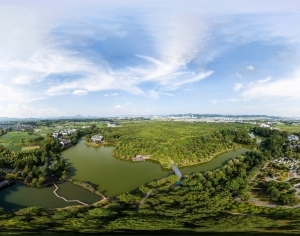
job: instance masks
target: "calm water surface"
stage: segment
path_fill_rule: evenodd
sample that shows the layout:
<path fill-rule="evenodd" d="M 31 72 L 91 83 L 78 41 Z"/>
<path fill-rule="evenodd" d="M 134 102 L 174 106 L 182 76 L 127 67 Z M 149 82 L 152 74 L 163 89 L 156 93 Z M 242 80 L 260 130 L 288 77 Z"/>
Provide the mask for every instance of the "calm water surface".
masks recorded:
<path fill-rule="evenodd" d="M 56 197 L 53 192 L 56 188 L 54 186 L 43 188 L 30 187 L 20 183 L 16 183 L 10 187 L 6 188 L 0 192 L 0 207 L 4 208 L 5 210 L 18 209 L 31 206 L 39 206 L 47 208 L 51 208 L 64 207 L 72 205 L 78 205 L 78 203 L 70 203 Z M 62 196 L 69 200 L 80 200 L 88 204 L 101 200 L 101 197 L 92 193 L 87 190 L 73 184 L 69 182 L 64 182 L 66 183 L 56 185 L 60 188 L 57 191 L 58 195 Z"/>
<path fill-rule="evenodd" d="M 167 176 L 169 174 L 173 174 L 172 170 L 165 170 L 156 162 L 149 160 L 142 162 L 125 161 L 112 156 L 113 147 L 106 147 L 108 146 L 95 147 L 87 146 L 83 143 L 86 141 L 81 140 L 77 145 L 63 152 L 63 156 L 70 165 L 71 167 L 71 178 L 82 181 L 85 181 L 96 185 L 97 189 L 108 196 L 116 195 L 133 189 L 147 182 Z M 181 168 L 182 174 L 188 174 L 194 172 L 201 172 L 214 169 L 222 166 L 230 159 L 239 155 L 247 151 L 249 149 L 243 148 L 233 151 L 232 151 L 219 155 L 209 162 L 188 167 Z"/>
<path fill-rule="evenodd" d="M 87 182 L 95 185 L 98 190 L 108 196 L 116 195 L 133 189 L 147 182 L 164 177 L 174 173 L 170 170 L 162 169 L 158 163 L 150 160 L 143 162 L 137 162 L 121 160 L 112 156 L 113 147 L 108 146 L 94 147 L 84 145 L 85 140 L 81 139 L 77 145 L 63 152 L 63 156 L 70 166 L 71 178 L 78 180 Z M 39 206 L 47 208 L 63 207 L 71 205 L 75 205 L 78 203 L 68 203 L 56 197 L 53 193 L 55 187 L 41 188 L 28 187 L 22 184 L 16 184 L 11 187 L 7 188 L 0 192 L 0 206 L 6 210 L 15 209 L 31 206 Z M 241 148 L 237 150 L 224 153 L 219 155 L 209 162 L 188 167 L 180 168 L 182 174 L 189 174 L 195 172 L 201 172 L 218 168 L 222 166 L 229 160 L 246 152 L 248 148 Z M 59 185 L 59 189 L 57 192 L 59 195 L 71 200 L 77 199 L 89 204 L 100 200 L 100 197 L 76 185 L 67 182 Z"/>

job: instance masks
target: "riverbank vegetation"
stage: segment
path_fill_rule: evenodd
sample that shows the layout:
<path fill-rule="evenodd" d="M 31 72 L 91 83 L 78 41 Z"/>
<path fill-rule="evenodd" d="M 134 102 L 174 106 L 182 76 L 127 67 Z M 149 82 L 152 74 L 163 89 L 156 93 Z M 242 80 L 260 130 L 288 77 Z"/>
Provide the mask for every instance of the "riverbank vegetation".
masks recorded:
<path fill-rule="evenodd" d="M 82 181 L 72 180 L 74 179 L 69 179 L 70 182 L 76 185 L 84 188 L 90 191 L 91 192 L 96 194 L 102 197 L 104 196 L 100 193 L 100 191 L 99 193 L 93 185 Z"/>

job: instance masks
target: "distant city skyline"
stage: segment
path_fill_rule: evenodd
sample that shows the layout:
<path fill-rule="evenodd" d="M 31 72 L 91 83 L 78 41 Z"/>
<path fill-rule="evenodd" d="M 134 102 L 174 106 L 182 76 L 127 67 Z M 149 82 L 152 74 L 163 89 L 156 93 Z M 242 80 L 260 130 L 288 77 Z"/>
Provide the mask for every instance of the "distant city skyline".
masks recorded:
<path fill-rule="evenodd" d="M 288 117 L 300 117 L 300 25 L 300 1 L 252 0 L 245 1 L 231 0 L 219 1 L 189 0 L 185 1 L 173 0 L 109 0 L 66 0 L 62 1 L 4 0 L 0 3 L 1 22 L 0 27 L 0 117 L 15 117 L 19 118 L 73 116 L 78 115 L 104 117 L 182 114 L 186 113 L 201 114 L 266 115 Z"/>

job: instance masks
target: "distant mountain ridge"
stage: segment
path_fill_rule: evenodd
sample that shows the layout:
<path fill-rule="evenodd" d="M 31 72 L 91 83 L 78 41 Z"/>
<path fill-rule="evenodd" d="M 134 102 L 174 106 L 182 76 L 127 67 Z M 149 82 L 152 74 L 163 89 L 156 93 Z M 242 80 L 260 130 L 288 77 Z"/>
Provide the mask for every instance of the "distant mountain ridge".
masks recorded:
<path fill-rule="evenodd" d="M 0 121 L 28 121 L 45 120 L 51 120 L 68 119 L 90 119 L 99 118 L 101 117 L 93 116 L 87 116 L 78 115 L 74 116 L 68 116 L 52 117 L 48 117 L 30 118 L 23 118 L 5 117 L 0 117 Z"/>

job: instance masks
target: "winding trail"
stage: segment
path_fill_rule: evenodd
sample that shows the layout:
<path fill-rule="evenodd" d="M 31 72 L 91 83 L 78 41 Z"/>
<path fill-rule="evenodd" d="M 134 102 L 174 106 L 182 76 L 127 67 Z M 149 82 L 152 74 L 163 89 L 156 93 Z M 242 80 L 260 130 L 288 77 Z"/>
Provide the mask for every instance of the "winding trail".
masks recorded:
<path fill-rule="evenodd" d="M 103 198 L 99 201 L 104 201 L 108 199 L 101 193 L 99 191 L 97 195 L 101 196 Z"/>
<path fill-rule="evenodd" d="M 152 192 L 152 190 L 146 193 L 146 194 L 142 199 L 139 204 L 139 206 L 143 205 L 145 201 L 150 195 Z"/>
<path fill-rule="evenodd" d="M 89 206 L 89 204 L 87 204 L 78 200 L 68 200 L 65 198 L 60 196 L 55 192 L 58 190 L 58 186 L 54 183 L 54 185 L 56 188 L 53 192 L 57 197 L 62 199 L 67 202 L 77 202 L 83 205 Z"/>

